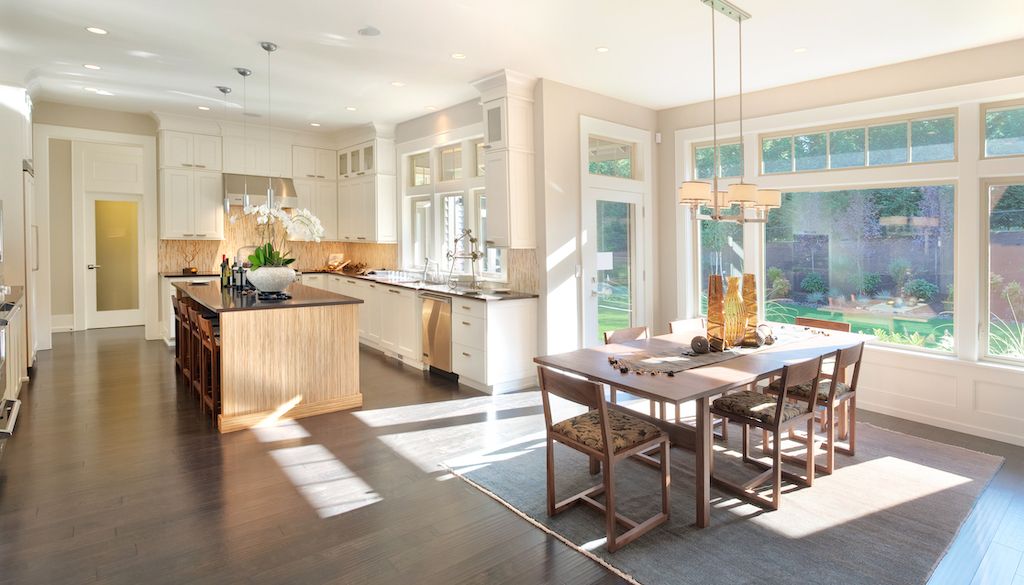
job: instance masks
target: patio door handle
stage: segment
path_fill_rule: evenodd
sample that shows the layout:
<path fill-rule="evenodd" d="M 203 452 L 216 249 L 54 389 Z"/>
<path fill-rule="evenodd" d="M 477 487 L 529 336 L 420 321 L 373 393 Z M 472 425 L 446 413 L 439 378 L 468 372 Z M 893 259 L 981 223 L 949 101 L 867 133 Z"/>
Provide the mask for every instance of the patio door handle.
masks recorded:
<path fill-rule="evenodd" d="M 86 267 L 90 270 L 94 270 L 102 267 L 99 265 L 90 264 Z"/>

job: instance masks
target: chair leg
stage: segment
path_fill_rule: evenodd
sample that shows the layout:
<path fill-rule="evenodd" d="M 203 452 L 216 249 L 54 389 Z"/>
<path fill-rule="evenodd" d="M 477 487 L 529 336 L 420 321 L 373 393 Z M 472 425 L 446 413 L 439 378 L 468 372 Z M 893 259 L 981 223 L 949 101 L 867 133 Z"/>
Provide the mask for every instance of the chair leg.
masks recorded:
<path fill-rule="evenodd" d="M 831 405 L 827 411 L 826 447 L 826 474 L 832 474 L 834 470 L 835 448 L 835 427 L 836 423 L 835 418 L 835 408 Z"/>
<path fill-rule="evenodd" d="M 611 386 L 610 389 L 609 397 L 610 399 L 610 403 L 615 404 L 617 403 L 617 389 L 613 386 Z"/>
<path fill-rule="evenodd" d="M 589 470 L 591 475 L 597 475 L 601 470 L 601 463 L 599 458 L 591 456 L 590 458 L 589 465 L 590 465 Z"/>
<path fill-rule="evenodd" d="M 681 420 L 681 405 L 676 403 L 675 408 L 675 424 L 679 424 Z"/>
<path fill-rule="evenodd" d="M 762 453 L 767 456 L 767 455 L 771 454 L 772 451 L 769 439 L 769 431 L 765 429 L 762 429 L 762 446 L 761 444 Z"/>
<path fill-rule="evenodd" d="M 605 464 L 604 474 L 606 518 L 607 542 L 607 548 L 610 553 L 617 551 L 619 546 L 616 540 L 616 520 L 613 466 L 610 460 L 606 459 Z"/>
<path fill-rule="evenodd" d="M 662 491 L 662 512 L 668 516 L 670 512 L 670 445 L 667 439 L 662 445 L 661 452 L 661 469 Z"/>
<path fill-rule="evenodd" d="M 817 422 L 813 416 L 807 420 L 806 452 L 805 456 L 806 462 L 805 469 L 808 487 L 812 486 L 815 473 L 815 426 Z"/>
<path fill-rule="evenodd" d="M 721 435 L 723 442 L 728 442 L 729 438 L 729 419 L 726 417 L 721 417 Z"/>
<path fill-rule="evenodd" d="M 839 435 L 842 440 L 848 440 L 849 436 L 848 414 L 847 401 L 844 401 L 839 404 L 840 412 L 838 419 L 840 427 L 839 430 Z"/>
<path fill-rule="evenodd" d="M 652 400 L 649 400 L 649 413 L 651 417 L 656 417 L 656 401 Z"/>
<path fill-rule="evenodd" d="M 547 478 L 547 508 L 549 516 L 555 516 L 555 511 L 556 497 L 554 477 L 554 441 L 548 437 L 547 441 L 546 456 Z"/>
<path fill-rule="evenodd" d="M 849 455 L 853 456 L 855 454 L 856 420 L 856 394 L 854 393 L 847 402 L 848 402 L 848 406 L 846 414 L 849 420 L 848 427 L 848 435 Z"/>
<path fill-rule="evenodd" d="M 781 497 L 782 467 L 782 451 L 779 444 L 780 442 L 779 431 L 777 430 L 772 432 L 774 443 L 772 468 L 773 476 L 772 508 L 776 510 L 779 508 Z"/>

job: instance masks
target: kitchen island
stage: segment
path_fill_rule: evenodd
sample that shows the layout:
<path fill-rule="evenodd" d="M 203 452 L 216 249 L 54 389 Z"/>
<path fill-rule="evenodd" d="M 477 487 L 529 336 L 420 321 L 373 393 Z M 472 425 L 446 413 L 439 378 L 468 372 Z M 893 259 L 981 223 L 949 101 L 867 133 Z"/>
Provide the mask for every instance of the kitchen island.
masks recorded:
<path fill-rule="evenodd" d="M 218 426 L 221 433 L 249 428 L 281 419 L 294 419 L 359 407 L 362 403 L 359 381 L 359 346 L 357 306 L 362 300 L 295 283 L 285 290 L 292 298 L 284 300 L 261 300 L 253 293 L 245 294 L 223 289 L 216 282 L 202 283 L 181 282 L 173 284 L 179 297 L 189 297 L 220 319 L 220 383 L 221 402 Z"/>

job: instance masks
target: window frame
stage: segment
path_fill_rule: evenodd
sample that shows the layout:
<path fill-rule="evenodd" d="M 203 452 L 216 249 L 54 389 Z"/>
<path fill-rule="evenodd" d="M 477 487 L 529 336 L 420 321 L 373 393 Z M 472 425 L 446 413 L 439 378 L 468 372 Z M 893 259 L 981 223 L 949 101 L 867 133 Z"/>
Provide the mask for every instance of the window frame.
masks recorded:
<path fill-rule="evenodd" d="M 979 122 L 979 160 L 997 160 L 1012 159 L 1024 157 L 1024 152 L 1015 154 L 1001 155 L 987 155 L 986 119 L 988 112 L 994 110 L 1003 110 L 1024 109 L 1024 98 L 1018 99 L 1006 100 L 981 104 Z"/>
<path fill-rule="evenodd" d="M 782 131 L 761 133 L 757 134 L 757 177 L 776 177 L 785 175 L 884 168 L 959 162 L 959 108 L 945 108 L 943 109 L 918 112 L 912 114 L 864 119 L 841 123 L 796 128 Z M 929 120 L 952 117 L 954 130 L 953 143 L 953 157 L 949 159 L 916 162 L 912 160 L 912 124 L 916 121 Z M 891 125 L 904 122 L 907 126 L 907 162 L 899 163 L 870 165 L 870 143 L 867 130 L 872 127 Z M 864 164 L 857 166 L 831 168 L 831 133 L 836 131 L 864 129 Z M 826 168 L 820 169 L 797 170 L 796 166 L 795 149 L 795 140 L 796 136 L 825 133 Z M 791 152 L 792 170 L 788 172 L 764 173 L 763 148 L 764 139 L 791 137 Z M 984 117 L 982 117 L 982 133 L 984 133 Z"/>
<path fill-rule="evenodd" d="M 704 148 L 713 147 L 715 143 L 715 140 L 695 142 L 691 144 L 690 153 L 692 164 L 690 169 L 690 177 L 694 180 L 706 181 L 711 181 L 713 178 L 705 179 L 698 178 L 697 165 L 697 151 Z M 742 149 L 742 142 L 739 136 L 732 136 L 727 138 L 718 140 L 718 146 L 719 152 L 724 146 L 741 145 L 741 156 L 746 156 Z M 743 175 L 718 176 L 719 180 L 730 179 L 740 179 Z"/>
<path fill-rule="evenodd" d="M 642 181 L 643 177 L 638 175 L 642 169 L 638 168 L 639 158 L 639 146 L 637 143 L 605 136 L 598 134 L 590 134 L 587 138 L 587 150 L 589 154 L 590 145 L 589 142 L 594 139 L 601 140 L 622 145 L 629 146 L 630 176 L 626 177 L 615 175 L 608 175 L 590 172 L 590 166 L 591 162 L 589 158 L 586 162 L 587 173 L 591 176 L 605 177 L 611 179 L 620 179 L 634 181 Z"/>
<path fill-rule="evenodd" d="M 991 292 L 990 288 L 991 268 L 990 188 L 994 186 L 1024 184 L 1024 175 L 1014 176 L 986 177 L 979 180 L 980 222 L 980 246 L 981 260 L 979 274 L 979 319 L 978 356 L 981 361 L 1019 367 L 1024 367 L 1024 358 L 1020 359 L 989 354 L 989 340 L 991 324 Z M 981 119 L 984 133 L 984 114 Z"/>

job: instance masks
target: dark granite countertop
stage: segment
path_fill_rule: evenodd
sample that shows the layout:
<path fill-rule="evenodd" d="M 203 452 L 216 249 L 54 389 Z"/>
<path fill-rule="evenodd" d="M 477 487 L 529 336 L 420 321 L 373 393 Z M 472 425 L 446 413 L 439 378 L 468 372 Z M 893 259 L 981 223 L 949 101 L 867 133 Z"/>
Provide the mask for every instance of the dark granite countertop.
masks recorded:
<path fill-rule="evenodd" d="M 172 285 L 209 310 L 216 313 L 235 311 L 292 308 L 354 304 L 361 304 L 363 300 L 334 293 L 317 288 L 294 283 L 285 290 L 293 298 L 282 300 L 261 300 L 253 293 L 244 295 L 234 291 L 221 289 L 218 283 L 196 284 L 185 282 L 177 282 Z"/>
<path fill-rule="evenodd" d="M 456 297 L 486 301 L 518 300 L 522 299 L 539 298 L 537 294 L 514 291 L 504 292 L 478 292 L 460 290 L 454 291 L 450 289 L 445 285 L 423 284 L 416 282 L 399 282 L 376 278 L 372 275 L 358 275 L 349 273 L 318 270 L 299 271 L 303 274 L 323 274 L 340 276 L 373 282 L 388 286 L 405 288 L 418 291 L 431 292 Z M 201 272 L 194 274 L 182 274 L 178 272 L 161 272 L 160 276 L 164 278 L 197 278 L 218 277 L 218 273 Z"/>

